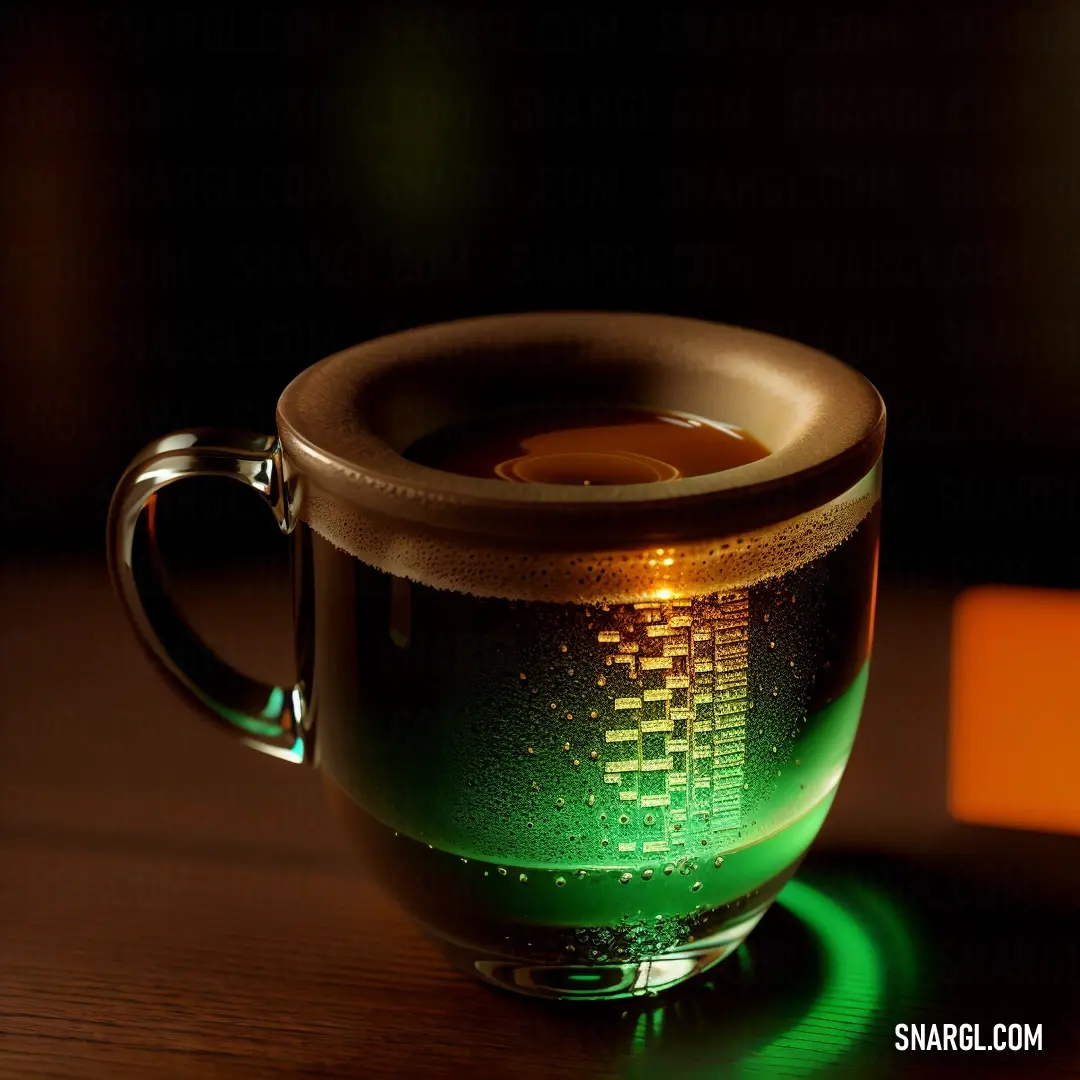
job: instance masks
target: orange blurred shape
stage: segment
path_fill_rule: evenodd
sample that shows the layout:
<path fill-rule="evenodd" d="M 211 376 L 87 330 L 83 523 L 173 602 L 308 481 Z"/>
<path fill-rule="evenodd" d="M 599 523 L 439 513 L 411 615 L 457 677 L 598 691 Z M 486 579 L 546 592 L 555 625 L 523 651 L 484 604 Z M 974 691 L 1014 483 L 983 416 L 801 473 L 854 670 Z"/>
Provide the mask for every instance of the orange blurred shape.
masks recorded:
<path fill-rule="evenodd" d="M 949 767 L 949 810 L 961 822 L 1080 835 L 1080 592 L 985 585 L 962 593 L 954 607 L 952 636 Z"/>

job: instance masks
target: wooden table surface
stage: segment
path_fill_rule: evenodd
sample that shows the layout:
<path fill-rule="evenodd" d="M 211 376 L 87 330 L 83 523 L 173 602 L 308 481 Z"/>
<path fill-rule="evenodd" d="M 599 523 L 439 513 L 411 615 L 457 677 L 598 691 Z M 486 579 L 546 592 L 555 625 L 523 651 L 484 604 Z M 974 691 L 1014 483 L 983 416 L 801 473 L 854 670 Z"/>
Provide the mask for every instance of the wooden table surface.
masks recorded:
<path fill-rule="evenodd" d="M 777 907 L 750 939 L 748 969 L 731 960 L 709 982 L 647 1002 L 559 1007 L 505 996 L 455 973 L 378 888 L 378 867 L 354 855 L 324 802 L 317 774 L 249 751 L 183 711 L 142 657 L 98 562 L 8 562 L 0 576 L 3 708 L 0 712 L 0 1078 L 219 1078 L 479 1075 L 556 1077 L 866 1075 L 1080 1076 L 1080 994 L 1075 913 L 1080 865 L 1075 841 L 959 827 L 944 809 L 947 653 L 951 597 L 945 592 L 882 589 L 871 687 L 862 730 L 834 810 L 801 878 L 841 905 L 853 876 L 873 887 L 919 933 L 909 949 L 920 980 L 860 1014 L 859 988 L 832 977 L 793 913 Z M 280 574 L 189 584 L 181 598 L 212 644 L 253 673 L 274 680 L 291 670 L 287 583 Z M 1045 1045 L 1041 1054 L 901 1053 L 891 1046 L 897 1020 L 958 1023 L 983 1018 L 1043 1023 Z M 798 1023 L 796 1004 L 818 1002 Z M 883 953 L 890 981 L 899 961 Z M 783 1042 L 797 1024 L 797 1045 Z"/>

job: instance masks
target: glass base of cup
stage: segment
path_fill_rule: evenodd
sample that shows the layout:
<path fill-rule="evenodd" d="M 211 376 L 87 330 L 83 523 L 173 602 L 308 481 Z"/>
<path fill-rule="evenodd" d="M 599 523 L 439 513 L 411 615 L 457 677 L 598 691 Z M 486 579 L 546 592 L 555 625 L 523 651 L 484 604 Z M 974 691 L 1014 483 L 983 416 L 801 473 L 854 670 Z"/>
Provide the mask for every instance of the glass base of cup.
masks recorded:
<path fill-rule="evenodd" d="M 715 934 L 686 946 L 632 962 L 584 965 L 532 963 L 525 958 L 493 955 L 446 936 L 428 926 L 421 925 L 427 936 L 444 951 L 456 968 L 499 988 L 535 998 L 569 1001 L 603 1001 L 637 997 L 651 997 L 708 971 L 738 948 L 760 920 L 770 904 L 766 904 Z"/>

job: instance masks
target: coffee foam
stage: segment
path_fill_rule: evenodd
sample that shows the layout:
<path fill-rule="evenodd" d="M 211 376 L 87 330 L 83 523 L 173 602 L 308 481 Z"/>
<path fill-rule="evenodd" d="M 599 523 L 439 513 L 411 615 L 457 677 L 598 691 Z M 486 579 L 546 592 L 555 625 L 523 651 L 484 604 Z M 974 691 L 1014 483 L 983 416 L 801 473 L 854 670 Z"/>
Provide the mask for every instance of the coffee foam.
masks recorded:
<path fill-rule="evenodd" d="M 605 551 L 544 551 L 497 543 L 474 534 L 427 530 L 406 521 L 392 521 L 350 505 L 309 486 L 295 508 L 297 516 L 334 547 L 386 573 L 437 589 L 481 597 L 583 604 L 619 604 L 685 598 L 741 589 L 792 571 L 827 553 L 849 537 L 879 500 L 880 471 L 877 465 L 859 483 L 825 505 L 787 521 L 739 535 Z"/>

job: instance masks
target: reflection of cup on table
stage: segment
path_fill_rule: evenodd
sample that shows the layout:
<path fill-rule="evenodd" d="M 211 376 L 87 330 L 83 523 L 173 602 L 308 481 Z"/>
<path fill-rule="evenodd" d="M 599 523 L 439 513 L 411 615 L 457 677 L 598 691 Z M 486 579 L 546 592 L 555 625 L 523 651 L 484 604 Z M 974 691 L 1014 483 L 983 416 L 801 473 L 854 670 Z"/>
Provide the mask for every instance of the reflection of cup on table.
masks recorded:
<path fill-rule="evenodd" d="M 869 382 L 833 359 L 780 338 L 688 320 L 638 315 L 541 314 L 462 321 L 391 336 L 343 352 L 301 373 L 278 401 L 278 438 L 181 432 L 148 447 L 121 479 L 110 511 L 109 544 L 114 580 L 151 655 L 210 715 L 264 751 L 317 764 L 384 884 L 455 960 L 490 981 L 542 997 L 610 997 L 665 988 L 709 967 L 742 942 L 794 871 L 825 817 L 851 748 L 865 689 L 873 619 L 884 407 Z M 155 566 L 152 507 L 160 487 L 189 475 L 234 475 L 263 493 L 293 544 L 298 681 L 277 688 L 254 683 L 211 655 L 168 603 Z M 549 478 L 485 479 L 421 465 L 403 455 L 431 432 L 501 407 L 579 408 L 590 403 L 670 410 L 735 424 L 760 439 L 769 455 L 725 471 L 630 483 L 617 471 L 593 487 Z"/>

